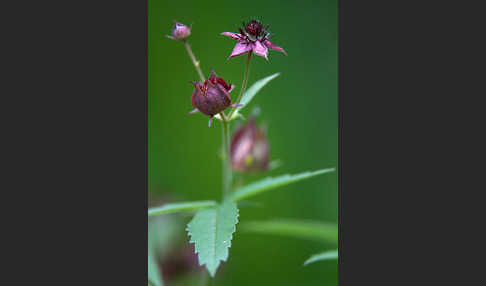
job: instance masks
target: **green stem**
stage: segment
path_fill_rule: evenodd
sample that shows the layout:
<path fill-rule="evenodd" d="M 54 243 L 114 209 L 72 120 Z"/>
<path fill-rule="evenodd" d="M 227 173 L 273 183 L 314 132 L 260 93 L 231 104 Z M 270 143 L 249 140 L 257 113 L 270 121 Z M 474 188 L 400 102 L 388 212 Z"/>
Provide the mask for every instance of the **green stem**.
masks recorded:
<path fill-rule="evenodd" d="M 230 158 L 230 138 L 229 121 L 222 115 L 222 134 L 223 156 L 223 197 L 231 193 L 232 177 L 231 165 Z"/>
<path fill-rule="evenodd" d="M 223 196 L 227 195 L 231 193 L 232 183 L 231 157 L 230 150 L 230 139 L 229 120 L 236 109 L 234 106 L 226 117 L 223 112 L 221 113 L 222 121 L 222 131 L 223 153 Z M 239 104 L 241 100 L 247 85 L 251 59 L 252 55 L 252 51 L 250 50 L 247 57 L 247 62 L 242 85 L 238 98 L 236 103 Z"/>
<path fill-rule="evenodd" d="M 208 285 L 209 280 L 209 276 L 208 271 L 207 272 L 205 268 L 204 270 L 203 268 L 202 273 L 199 283 L 199 286 L 204 286 Z"/>
<path fill-rule="evenodd" d="M 251 49 L 248 53 L 247 60 L 246 58 L 247 62 L 244 77 L 241 89 L 236 103 L 239 104 L 241 100 L 247 85 L 249 72 L 250 68 L 250 63 L 252 55 L 252 51 Z M 236 109 L 236 107 L 233 107 L 229 114 L 227 118 L 229 119 Z"/>
<path fill-rule="evenodd" d="M 184 38 L 183 42 L 186 49 L 196 70 L 197 71 L 200 78 L 202 84 L 205 80 L 205 78 L 201 70 L 200 66 L 199 61 L 197 61 L 187 41 Z"/>

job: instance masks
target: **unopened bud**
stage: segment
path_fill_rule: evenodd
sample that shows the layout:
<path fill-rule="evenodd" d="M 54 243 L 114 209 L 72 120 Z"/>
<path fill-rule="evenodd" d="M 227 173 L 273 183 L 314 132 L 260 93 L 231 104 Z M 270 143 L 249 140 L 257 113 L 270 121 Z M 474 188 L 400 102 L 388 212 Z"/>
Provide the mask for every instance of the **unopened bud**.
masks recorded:
<path fill-rule="evenodd" d="M 192 24 L 191 23 L 191 27 L 188 28 L 186 25 L 179 23 L 175 20 L 173 20 L 175 24 L 172 30 L 172 36 L 166 35 L 169 38 L 178 41 L 183 40 L 188 37 L 191 33 Z"/>
<path fill-rule="evenodd" d="M 265 132 L 263 128 L 257 129 L 255 121 L 253 117 L 245 126 L 241 127 L 235 132 L 231 142 L 230 150 L 231 156 L 231 166 L 233 170 L 243 172 L 260 172 L 268 169 L 269 147 Z"/>
<path fill-rule="evenodd" d="M 232 103 L 229 93 L 235 86 L 227 83 L 223 78 L 219 77 L 211 70 L 211 75 L 203 84 L 194 82 L 191 82 L 195 88 L 191 99 L 192 105 L 196 108 L 189 113 L 193 113 L 199 111 L 204 114 L 210 116 L 209 125 L 210 127 L 212 120 L 212 118 L 230 106 L 241 106 L 241 104 L 236 104 Z"/>

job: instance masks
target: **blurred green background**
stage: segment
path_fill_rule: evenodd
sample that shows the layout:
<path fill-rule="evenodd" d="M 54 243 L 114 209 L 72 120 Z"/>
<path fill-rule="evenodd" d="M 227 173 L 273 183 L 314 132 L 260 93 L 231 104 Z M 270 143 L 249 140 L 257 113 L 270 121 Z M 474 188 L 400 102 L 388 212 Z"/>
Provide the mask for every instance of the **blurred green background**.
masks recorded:
<path fill-rule="evenodd" d="M 262 89 L 242 113 L 247 117 L 254 106 L 262 110 L 257 122 L 268 122 L 268 138 L 271 146 L 270 159 L 282 159 L 282 166 L 263 174 L 272 176 L 338 166 L 338 52 L 337 1 L 276 1 L 172 1 L 148 0 L 148 186 L 148 205 L 153 206 L 170 201 L 221 200 L 221 162 L 217 154 L 221 146 L 221 123 L 216 119 L 208 129 L 208 117 L 200 113 L 187 115 L 193 108 L 190 101 L 194 86 L 189 81 L 198 81 L 198 76 L 181 42 L 176 42 L 165 37 L 170 34 L 174 19 L 189 26 L 193 22 L 192 33 L 188 40 L 207 78 L 210 72 L 209 67 L 228 82 L 237 85 L 230 97 L 235 101 L 241 86 L 245 66 L 244 55 L 226 61 L 237 41 L 219 34 L 226 31 L 237 32 L 237 26 L 242 27 L 242 20 L 247 22 L 254 18 L 269 26 L 269 32 L 276 35 L 270 40 L 285 50 L 289 55 L 269 50 L 269 61 L 253 55 L 248 87 L 257 80 L 277 72 L 282 74 Z M 291 238 L 240 232 L 237 224 L 227 263 L 223 263 L 216 276 L 208 285 L 337 285 L 337 260 L 319 262 L 303 267 L 303 263 L 311 254 L 334 248 L 330 245 Z M 263 203 L 263 207 L 241 207 L 239 221 L 278 218 L 289 218 L 338 222 L 338 173 L 334 172 L 290 185 L 260 195 L 252 200 Z M 170 218 L 158 219 L 162 226 L 170 220 L 177 220 L 178 226 L 171 224 L 173 251 L 185 251 L 184 246 L 193 249 L 185 230 L 190 217 L 174 215 Z M 199 278 L 202 268 L 197 267 L 190 271 L 167 274 L 167 285 L 188 285 L 191 273 Z M 253 175 L 247 181 L 259 179 L 264 175 Z M 161 255 L 158 259 L 165 259 L 168 255 Z"/>

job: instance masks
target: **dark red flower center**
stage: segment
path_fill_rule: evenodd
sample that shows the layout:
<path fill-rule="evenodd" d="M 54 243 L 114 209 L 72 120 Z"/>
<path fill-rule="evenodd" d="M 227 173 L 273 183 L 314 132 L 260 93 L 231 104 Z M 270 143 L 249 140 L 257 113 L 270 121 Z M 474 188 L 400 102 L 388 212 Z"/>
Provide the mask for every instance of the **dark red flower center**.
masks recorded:
<path fill-rule="evenodd" d="M 245 30 L 248 35 L 249 35 L 257 37 L 258 36 L 263 36 L 265 33 L 265 29 L 264 29 L 262 24 L 257 20 L 252 20 L 246 25 Z"/>
<path fill-rule="evenodd" d="M 239 34 L 240 39 L 245 40 L 251 42 L 253 42 L 257 40 L 262 42 L 269 38 L 273 36 L 273 35 L 268 34 L 266 30 L 267 29 L 269 25 L 268 25 L 264 28 L 262 24 L 262 23 L 257 20 L 251 20 L 251 21 L 247 23 L 243 22 L 244 29 L 242 29 L 238 28 L 240 32 L 240 36 Z"/>

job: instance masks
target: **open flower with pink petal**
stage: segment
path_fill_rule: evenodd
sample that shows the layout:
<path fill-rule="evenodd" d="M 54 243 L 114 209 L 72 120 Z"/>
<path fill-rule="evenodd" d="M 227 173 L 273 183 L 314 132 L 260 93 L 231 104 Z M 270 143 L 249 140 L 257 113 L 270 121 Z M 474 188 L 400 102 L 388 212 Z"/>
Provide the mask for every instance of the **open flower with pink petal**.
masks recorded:
<path fill-rule="evenodd" d="M 267 25 L 264 29 L 262 24 L 257 20 L 252 20 L 246 24 L 243 22 L 244 30 L 238 27 L 239 33 L 224 32 L 220 35 L 225 35 L 238 41 L 234 48 L 232 53 L 228 59 L 244 54 L 251 51 L 257 55 L 261 56 L 268 60 L 267 56 L 268 54 L 268 49 L 274 50 L 282 52 L 286 55 L 288 54 L 280 47 L 276 45 L 268 40 L 275 35 L 271 35 L 266 31 L 269 25 Z"/>

